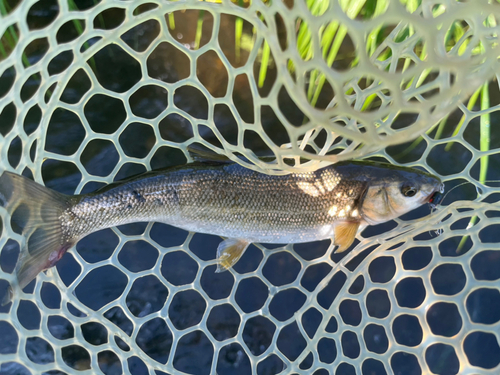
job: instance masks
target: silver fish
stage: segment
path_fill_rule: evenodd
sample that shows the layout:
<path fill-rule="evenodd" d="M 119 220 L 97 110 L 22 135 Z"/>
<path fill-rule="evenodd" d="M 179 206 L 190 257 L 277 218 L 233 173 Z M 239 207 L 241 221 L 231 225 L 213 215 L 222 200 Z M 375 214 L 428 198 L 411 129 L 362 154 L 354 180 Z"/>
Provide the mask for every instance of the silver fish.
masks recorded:
<path fill-rule="evenodd" d="M 222 236 L 228 238 L 217 247 L 218 271 L 226 270 L 236 263 L 250 243 L 300 243 L 332 238 L 338 247 L 337 252 L 345 251 L 352 244 L 359 228 L 388 221 L 431 201 L 436 194 L 443 192 L 444 186 L 439 178 L 415 169 L 398 167 L 383 163 L 353 161 L 343 162 L 312 172 L 278 176 L 262 174 L 235 164 L 224 162 L 195 163 L 148 173 L 122 182 L 112 184 L 94 193 L 74 196 L 63 195 L 16 174 L 5 172 L 0 176 L 0 197 L 14 222 L 18 222 L 27 240 L 16 267 L 17 283 L 21 290 L 42 271 L 54 266 L 63 255 L 82 238 L 98 230 L 137 221 L 157 221 L 191 231 Z"/>

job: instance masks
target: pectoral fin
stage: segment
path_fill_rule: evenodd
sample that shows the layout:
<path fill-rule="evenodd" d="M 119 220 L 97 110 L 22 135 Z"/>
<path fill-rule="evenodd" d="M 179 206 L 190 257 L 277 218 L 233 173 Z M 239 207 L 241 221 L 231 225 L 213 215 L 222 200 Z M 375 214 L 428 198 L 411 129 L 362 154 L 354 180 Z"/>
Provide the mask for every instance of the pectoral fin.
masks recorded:
<path fill-rule="evenodd" d="M 340 246 L 336 249 L 335 253 L 340 253 L 348 249 L 353 242 L 357 233 L 360 223 L 358 222 L 346 222 L 337 225 L 334 229 L 334 244 Z"/>
<path fill-rule="evenodd" d="M 218 273 L 229 269 L 239 260 L 250 243 L 244 240 L 238 239 L 230 239 L 225 240 L 219 244 L 217 251 L 217 259 L 218 263 L 216 272 Z"/>

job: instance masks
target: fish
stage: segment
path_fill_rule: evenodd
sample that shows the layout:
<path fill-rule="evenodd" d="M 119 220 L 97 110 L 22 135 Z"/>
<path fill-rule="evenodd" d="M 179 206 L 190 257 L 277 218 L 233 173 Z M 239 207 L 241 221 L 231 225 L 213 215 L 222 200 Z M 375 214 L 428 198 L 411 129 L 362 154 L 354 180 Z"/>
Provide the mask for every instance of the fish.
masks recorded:
<path fill-rule="evenodd" d="M 111 184 L 93 193 L 72 196 L 59 193 L 22 176 L 6 171 L 0 176 L 0 203 L 11 216 L 12 225 L 21 228 L 26 239 L 16 266 L 16 287 L 23 289 L 41 272 L 54 266 L 69 249 L 85 236 L 103 229 L 134 222 L 147 221 L 161 222 L 189 231 L 221 236 L 225 238 L 217 248 L 217 273 L 233 267 L 251 243 L 302 243 L 332 238 L 337 247 L 336 252 L 343 252 L 351 246 L 358 232 L 368 225 L 383 223 L 400 216 L 426 203 L 435 202 L 444 190 L 444 185 L 438 177 L 416 169 L 369 161 L 354 161 L 340 162 L 315 171 L 282 175 L 267 175 L 227 161 L 203 161 L 151 172 Z M 12 285 L 3 302 L 9 302 L 14 294 Z"/>

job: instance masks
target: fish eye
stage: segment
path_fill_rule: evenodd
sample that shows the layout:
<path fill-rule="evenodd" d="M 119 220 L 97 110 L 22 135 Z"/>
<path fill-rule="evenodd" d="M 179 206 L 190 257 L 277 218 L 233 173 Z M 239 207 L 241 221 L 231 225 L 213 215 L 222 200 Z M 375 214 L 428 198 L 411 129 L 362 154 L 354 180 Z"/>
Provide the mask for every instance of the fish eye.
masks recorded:
<path fill-rule="evenodd" d="M 417 192 L 417 188 L 412 186 L 403 186 L 401 189 L 402 194 L 406 197 L 414 197 Z"/>

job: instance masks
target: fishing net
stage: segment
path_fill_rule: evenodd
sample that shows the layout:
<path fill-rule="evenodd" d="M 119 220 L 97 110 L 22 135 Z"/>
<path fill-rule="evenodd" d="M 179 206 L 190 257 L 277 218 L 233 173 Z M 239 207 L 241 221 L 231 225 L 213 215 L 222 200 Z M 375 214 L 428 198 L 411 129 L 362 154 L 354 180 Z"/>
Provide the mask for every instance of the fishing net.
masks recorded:
<path fill-rule="evenodd" d="M 138 223 L 101 231 L 80 241 L 53 270 L 43 273 L 9 304 L 0 308 L 0 374 L 76 373 L 133 374 L 269 374 L 288 373 L 337 374 L 495 374 L 499 372 L 500 271 L 498 189 L 486 180 L 499 179 L 499 135 L 494 130 L 500 98 L 497 82 L 499 49 L 497 20 L 500 6 L 496 1 L 358 1 L 354 0 L 294 1 L 110 1 L 0 0 L 0 169 L 15 171 L 68 195 L 93 191 L 108 183 L 148 170 L 190 162 L 189 145 L 207 148 L 255 170 L 276 174 L 316 169 L 340 160 L 367 157 L 422 168 L 443 178 L 447 191 L 457 185 L 431 217 L 426 206 L 393 221 L 363 230 L 348 254 L 334 254 L 332 241 L 295 245 L 251 246 L 232 271 L 215 274 L 218 237 L 186 232 L 160 223 Z M 14 280 L 13 270 L 24 239 L 11 224 L 9 213 L 2 209 L 0 297 Z"/>

